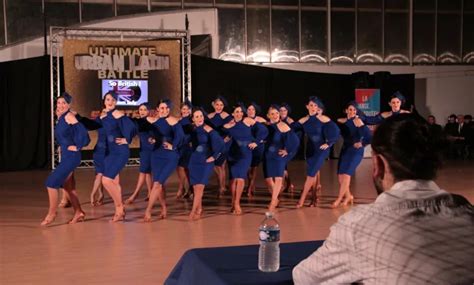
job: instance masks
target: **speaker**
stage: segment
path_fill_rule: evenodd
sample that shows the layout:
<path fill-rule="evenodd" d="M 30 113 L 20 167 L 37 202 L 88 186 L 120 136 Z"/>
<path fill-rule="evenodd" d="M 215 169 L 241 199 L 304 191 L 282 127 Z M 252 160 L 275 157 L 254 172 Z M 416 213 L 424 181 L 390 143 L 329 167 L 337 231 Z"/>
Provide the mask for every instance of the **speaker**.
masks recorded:
<path fill-rule="evenodd" d="M 370 74 L 367 72 L 359 71 L 361 72 L 352 73 L 351 77 L 352 83 L 354 89 L 361 88 L 370 88 Z"/>
<path fill-rule="evenodd" d="M 380 72 L 376 72 L 373 74 L 374 82 L 373 87 L 383 89 L 382 87 L 388 83 L 390 82 L 391 74 L 390 72 L 386 71 L 378 71 Z"/>

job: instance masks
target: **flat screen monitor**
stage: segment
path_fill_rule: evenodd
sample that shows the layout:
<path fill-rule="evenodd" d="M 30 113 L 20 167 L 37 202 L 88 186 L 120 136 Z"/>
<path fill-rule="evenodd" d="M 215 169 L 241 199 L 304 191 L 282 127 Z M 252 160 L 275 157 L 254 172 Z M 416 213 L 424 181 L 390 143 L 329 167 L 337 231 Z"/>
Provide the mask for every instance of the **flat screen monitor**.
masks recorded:
<path fill-rule="evenodd" d="M 117 106 L 139 106 L 140 104 L 148 102 L 148 80 L 127 80 L 107 79 L 102 81 L 102 97 L 109 91 L 114 91 L 118 95 Z"/>

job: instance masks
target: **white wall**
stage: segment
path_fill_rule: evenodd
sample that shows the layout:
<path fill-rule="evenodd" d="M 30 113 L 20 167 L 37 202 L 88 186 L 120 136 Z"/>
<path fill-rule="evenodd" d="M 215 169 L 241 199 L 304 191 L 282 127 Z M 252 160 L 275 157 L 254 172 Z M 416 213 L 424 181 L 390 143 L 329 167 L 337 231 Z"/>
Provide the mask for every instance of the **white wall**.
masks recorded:
<path fill-rule="evenodd" d="M 141 29 L 150 29 L 181 30 L 185 30 L 185 15 L 188 15 L 190 35 L 210 34 L 212 38 L 212 45 L 213 57 L 217 58 L 218 46 L 218 26 L 217 9 L 211 8 L 209 9 L 195 9 L 164 12 L 148 13 L 140 15 L 117 17 L 112 19 L 90 23 L 74 27 L 114 28 Z M 29 58 L 43 55 L 44 49 L 43 38 L 40 37 L 30 41 L 4 47 L 0 49 L 0 62 Z"/>
<path fill-rule="evenodd" d="M 447 117 L 451 114 L 469 114 L 474 115 L 474 75 L 469 76 L 459 77 L 451 77 L 429 78 L 426 83 L 426 105 L 433 115 L 435 115 L 439 124 L 443 125 L 447 122 Z"/>

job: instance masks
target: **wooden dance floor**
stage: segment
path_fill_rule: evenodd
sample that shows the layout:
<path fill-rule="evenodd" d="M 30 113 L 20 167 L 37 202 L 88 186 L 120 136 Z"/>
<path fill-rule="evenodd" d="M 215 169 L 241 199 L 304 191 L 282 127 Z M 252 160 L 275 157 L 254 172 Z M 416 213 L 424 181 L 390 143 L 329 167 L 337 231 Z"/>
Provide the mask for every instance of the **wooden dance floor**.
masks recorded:
<path fill-rule="evenodd" d="M 89 206 L 89 196 L 94 174 L 92 169 L 76 170 L 77 187 L 86 215 L 86 222 L 68 226 L 67 222 L 72 216 L 72 209 L 59 209 L 57 218 L 52 227 L 43 228 L 38 225 L 47 212 L 47 193 L 43 185 L 49 171 L 30 171 L 7 173 L 0 173 L 0 218 L 0 284 L 162 284 L 177 261 L 187 249 L 199 247 L 230 246 L 258 243 L 258 228 L 270 199 L 259 170 L 256 197 L 251 199 L 244 196 L 242 202 L 244 213 L 241 217 L 230 215 L 230 197 L 228 192 L 224 198 L 216 199 L 215 177 L 211 181 L 211 188 L 206 190 L 204 198 L 204 217 L 198 221 L 188 221 L 188 214 L 193 202 L 189 200 L 175 200 L 177 180 L 174 174 L 167 187 L 168 219 L 146 223 L 141 222 L 146 204 L 144 200 L 146 190 L 144 188 L 136 204 L 127 207 L 127 220 L 123 223 L 108 223 L 113 214 L 113 205 L 109 197 L 104 206 L 94 207 Z M 337 193 L 336 160 L 331 160 L 322 168 L 322 197 L 319 207 L 313 208 L 294 209 L 304 181 L 304 161 L 291 162 L 290 172 L 296 187 L 295 196 L 284 192 L 277 216 L 282 228 L 281 242 L 290 242 L 325 239 L 332 224 L 351 207 L 331 209 L 330 205 Z M 472 176 L 474 165 L 473 161 L 459 161 L 447 163 L 437 179 L 438 184 L 446 190 L 463 195 L 474 203 L 474 183 Z M 377 196 L 371 180 L 371 159 L 364 159 L 352 183 L 352 188 L 356 204 L 371 203 Z M 130 195 L 136 183 L 138 169 L 134 167 L 122 171 L 121 178 L 125 198 Z M 156 204 L 154 214 L 155 220 L 160 207 Z"/>

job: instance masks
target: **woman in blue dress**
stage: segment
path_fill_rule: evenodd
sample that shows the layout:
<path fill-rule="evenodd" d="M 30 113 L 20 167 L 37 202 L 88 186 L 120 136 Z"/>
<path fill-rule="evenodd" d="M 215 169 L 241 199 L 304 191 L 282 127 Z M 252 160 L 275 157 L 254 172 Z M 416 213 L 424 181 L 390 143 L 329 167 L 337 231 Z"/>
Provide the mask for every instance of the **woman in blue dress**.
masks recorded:
<path fill-rule="evenodd" d="M 261 141 L 259 145 L 252 151 L 252 158 L 251 167 L 248 174 L 248 184 L 247 193 L 248 197 L 252 197 L 255 190 L 255 184 L 257 173 L 257 169 L 261 162 L 262 162 L 265 148 L 264 147 L 264 141 Z M 268 135 L 268 131 L 266 127 L 267 121 L 263 118 L 259 116 L 261 109 L 259 105 L 252 101 L 247 107 L 247 117 L 252 118 L 256 122 L 252 130 L 254 137 L 258 131 L 263 132 L 265 137 Z"/>
<path fill-rule="evenodd" d="M 227 106 L 227 102 L 224 97 L 219 96 L 211 103 L 214 111 L 208 115 L 209 122 L 214 130 L 218 131 L 226 144 L 226 149 L 220 157 L 214 162 L 215 166 L 214 169 L 216 173 L 218 179 L 219 189 L 219 197 L 225 192 L 226 188 L 226 174 L 225 163 L 226 165 L 228 147 L 230 146 L 230 140 L 227 136 L 223 130 L 223 125 L 229 122 L 232 118 L 228 113 L 223 110 Z"/>
<path fill-rule="evenodd" d="M 76 118 L 85 126 L 87 130 L 92 131 L 97 130 L 97 141 L 94 147 L 93 154 L 93 158 L 95 170 L 95 178 L 93 183 L 93 187 L 90 196 L 90 200 L 91 206 L 97 206 L 102 205 L 104 196 L 102 189 L 102 178 L 104 171 L 104 162 L 106 154 L 107 148 L 107 139 L 104 128 L 102 126 L 100 116 L 106 114 L 105 108 L 101 112 L 97 111 L 91 112 L 91 118 L 83 117 L 76 113 Z M 98 197 L 96 200 L 96 195 Z"/>
<path fill-rule="evenodd" d="M 333 208 L 339 207 L 341 204 L 345 206 L 350 203 L 352 204 L 354 199 L 350 191 L 351 176 L 353 176 L 357 167 L 360 163 L 364 154 L 364 147 L 370 143 L 372 135 L 369 129 L 357 115 L 357 103 L 353 101 L 348 103 L 345 109 L 346 114 L 346 118 L 341 118 L 337 120 L 339 125 L 344 142 L 339 158 L 338 167 L 339 192 L 338 197 L 332 204 Z"/>
<path fill-rule="evenodd" d="M 308 111 L 308 115 L 302 118 L 296 123 L 295 122 L 294 127 L 302 128 L 308 139 L 306 154 L 306 178 L 300 198 L 297 204 L 297 208 L 303 207 L 308 193 L 311 189 L 314 189 L 312 203 L 313 207 L 317 203 L 316 190 L 314 187 L 316 180 L 317 174 L 325 161 L 329 155 L 330 149 L 333 144 L 337 142 L 340 134 L 338 127 L 330 118 L 322 114 L 323 104 L 320 99 L 315 96 L 310 97 L 306 106 Z"/>
<path fill-rule="evenodd" d="M 194 189 L 193 206 L 189 218 L 193 220 L 199 219 L 202 214 L 202 198 L 205 186 L 208 184 L 208 180 L 214 166 L 214 161 L 221 155 L 224 150 L 225 145 L 223 140 L 219 133 L 204 123 L 205 117 L 204 112 L 198 108 L 193 110 L 192 115 L 192 119 L 194 127 L 190 135 L 190 140 L 192 152 L 190 157 L 189 164 L 190 183 Z"/>
<path fill-rule="evenodd" d="M 229 149 L 228 158 L 230 185 L 232 196 L 232 213 L 239 215 L 243 213 L 240 206 L 240 201 L 248 171 L 250 167 L 252 159 L 252 152 L 265 138 L 264 133 L 257 130 L 255 137 L 252 133 L 252 127 L 256 124 L 255 120 L 244 116 L 245 107 L 241 103 L 234 106 L 232 114 L 233 118 L 231 121 L 224 125 L 224 129 L 228 134 L 231 139 L 231 144 Z"/>
<path fill-rule="evenodd" d="M 49 207 L 48 214 L 41 223 L 42 227 L 50 224 L 55 220 L 58 201 L 58 192 L 60 187 L 64 185 L 64 188 L 67 192 L 74 210 L 74 217 L 68 222 L 71 224 L 84 220 L 85 214 L 82 209 L 74 186 L 69 187 L 65 185 L 68 180 L 72 178 L 72 174 L 75 168 L 80 165 L 81 159 L 81 148 L 89 144 L 90 140 L 86 129 L 83 125 L 79 123 L 75 116 L 70 111 L 70 105 L 72 101 L 72 97 L 65 92 L 57 100 L 56 104 L 58 117 L 58 121 L 55 127 L 55 138 L 61 149 L 61 161 L 48 177 L 45 184 L 47 188 L 49 199 Z"/>
<path fill-rule="evenodd" d="M 291 114 L 291 107 L 285 102 L 283 102 L 279 107 L 280 120 L 290 126 L 295 122 L 289 115 Z M 284 179 L 285 185 L 283 191 L 288 191 L 292 193 L 294 190 L 294 186 L 291 180 L 288 170 L 288 164 L 285 168 Z M 288 158 L 288 163 L 290 162 L 292 158 L 290 158 L 289 160 Z"/>
<path fill-rule="evenodd" d="M 137 184 L 135 189 L 133 193 L 125 202 L 125 204 L 132 204 L 138 196 L 142 187 L 146 182 L 147 189 L 148 191 L 147 196 L 149 198 L 152 186 L 151 167 L 151 157 L 153 149 L 154 144 L 150 143 L 150 139 L 153 135 L 152 128 L 150 124 L 146 120 L 150 113 L 150 108 L 148 103 L 143 103 L 138 107 L 138 112 L 139 118 L 134 119 L 138 129 L 138 134 L 140 142 L 140 161 L 139 174 Z"/>
<path fill-rule="evenodd" d="M 102 178 L 102 183 L 113 200 L 115 207 L 115 213 L 111 221 L 112 222 L 124 221 L 125 217 L 125 212 L 122 200 L 122 189 L 119 180 L 119 173 L 127 163 L 130 155 L 129 145 L 137 131 L 136 126 L 131 119 L 124 115 L 123 111 L 116 110 L 117 98 L 116 92 L 110 91 L 103 96 L 106 113 L 100 117 L 105 132 L 107 145 L 107 151 L 104 162 L 104 172 Z"/>
<path fill-rule="evenodd" d="M 392 95 L 388 104 L 390 105 L 391 111 L 383 112 L 378 114 L 374 116 L 367 116 L 361 111 L 359 109 L 357 114 L 362 120 L 365 124 L 370 125 L 377 125 L 381 123 L 388 118 L 392 116 L 395 116 L 402 113 L 410 113 L 410 111 L 404 110 L 400 108 L 405 104 L 406 100 L 404 96 L 398 91 Z"/>
<path fill-rule="evenodd" d="M 282 188 L 282 184 L 285 168 L 288 162 L 294 155 L 298 149 L 299 143 L 299 138 L 291 129 L 287 124 L 281 121 L 278 106 L 273 105 L 269 107 L 267 114 L 269 121 L 268 129 L 269 133 L 266 139 L 263 165 L 265 181 L 272 197 L 269 207 L 269 211 L 274 211 L 278 205 L 279 201 L 278 198 Z"/>
<path fill-rule="evenodd" d="M 179 150 L 180 156 L 177 169 L 178 179 L 178 190 L 176 196 L 178 199 L 182 198 L 186 198 L 190 196 L 192 189 L 186 189 L 186 184 L 189 184 L 189 172 L 188 167 L 189 161 L 192 151 L 190 144 L 190 132 L 192 128 L 191 115 L 192 104 L 187 100 L 180 105 L 180 110 L 181 116 L 178 123 L 182 126 L 184 133 L 184 137 L 183 142 Z"/>
<path fill-rule="evenodd" d="M 101 126 L 97 130 L 97 141 L 93 151 L 93 158 L 95 170 L 96 175 L 93 183 L 93 187 L 90 196 L 90 201 L 92 206 L 99 206 L 103 204 L 104 195 L 103 190 L 102 183 L 101 183 L 104 170 L 104 164 L 107 148 L 107 140 L 104 128 L 102 127 L 100 119 L 100 115 L 105 115 L 105 110 L 102 110 L 94 119 L 95 122 Z M 98 197 L 96 198 L 96 192 Z"/>
<path fill-rule="evenodd" d="M 164 190 L 164 185 L 169 177 L 177 167 L 179 158 L 179 149 L 184 138 L 183 130 L 176 117 L 170 116 L 170 110 L 172 106 L 170 100 L 166 99 L 160 101 L 158 105 L 158 118 L 147 117 L 147 121 L 154 126 L 154 148 L 151 161 L 152 165 L 153 182 L 153 186 L 145 213 L 144 218 L 144 222 L 151 222 L 152 210 L 157 199 L 159 200 L 161 207 L 160 219 L 165 219 L 167 216 L 167 209 Z"/>

